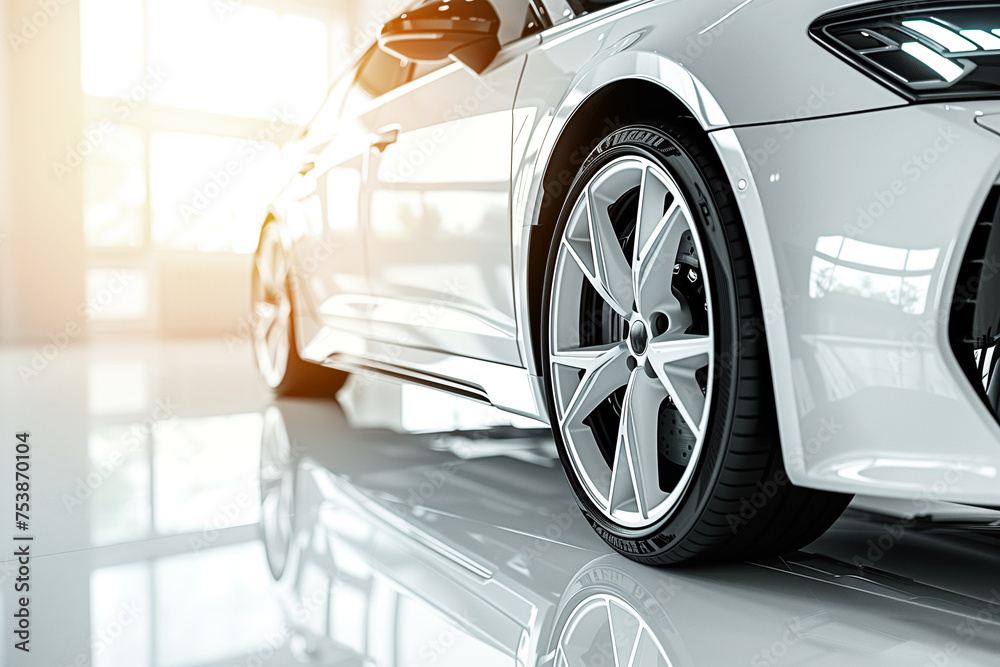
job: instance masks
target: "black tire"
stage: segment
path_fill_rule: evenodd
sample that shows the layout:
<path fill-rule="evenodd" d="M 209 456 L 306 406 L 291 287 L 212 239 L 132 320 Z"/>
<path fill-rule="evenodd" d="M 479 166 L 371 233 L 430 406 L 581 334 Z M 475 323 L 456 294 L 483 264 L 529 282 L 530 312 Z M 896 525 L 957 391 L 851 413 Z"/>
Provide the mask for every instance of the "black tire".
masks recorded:
<path fill-rule="evenodd" d="M 264 226 L 255 259 L 252 286 L 252 301 L 255 312 L 259 303 L 265 302 L 274 306 L 277 313 L 274 319 L 280 319 L 286 340 L 280 360 L 270 360 L 263 357 L 268 346 L 261 344 L 260 322 L 254 322 L 251 340 L 256 366 L 262 381 L 279 397 L 334 397 L 350 375 L 346 372 L 329 368 L 303 360 L 297 352 L 294 282 L 280 238 L 280 231 L 274 222 Z M 270 275 L 263 276 L 261 270 L 261 262 L 270 263 Z M 287 304 L 287 315 L 282 314 L 281 304 Z M 283 366 L 283 370 L 273 371 L 274 366 Z"/>
<path fill-rule="evenodd" d="M 295 330 L 294 305 L 289 330 L 289 351 L 288 362 L 284 378 L 279 386 L 271 388 L 278 397 L 334 397 L 346 382 L 350 374 L 346 372 L 305 361 L 298 355 Z"/>
<path fill-rule="evenodd" d="M 629 126 L 610 132 L 583 163 L 564 204 L 553 237 L 547 266 L 541 337 L 546 386 L 553 431 L 563 464 L 583 514 L 601 537 L 618 552 L 641 563 L 661 565 L 761 557 L 796 550 L 818 538 L 840 515 L 852 497 L 793 486 L 785 473 L 779 440 L 767 345 L 760 326 L 747 326 L 764 321 L 749 245 L 732 190 L 713 147 L 701 129 L 681 121 L 676 125 L 653 124 Z M 616 523 L 589 497 L 571 463 L 556 417 L 549 345 L 550 313 L 557 252 L 576 199 L 599 170 L 613 160 L 634 154 L 660 165 L 675 179 L 689 205 L 706 255 L 704 272 L 711 290 L 715 358 L 726 361 L 716 365 L 703 447 L 689 482 L 670 512 L 652 526 L 634 529 Z"/>

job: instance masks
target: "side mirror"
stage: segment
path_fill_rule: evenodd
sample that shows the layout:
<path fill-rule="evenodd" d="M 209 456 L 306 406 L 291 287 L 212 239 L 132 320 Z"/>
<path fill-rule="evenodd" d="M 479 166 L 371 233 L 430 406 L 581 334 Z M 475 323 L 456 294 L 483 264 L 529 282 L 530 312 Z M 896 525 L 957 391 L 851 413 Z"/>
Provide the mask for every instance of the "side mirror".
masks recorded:
<path fill-rule="evenodd" d="M 431 0 L 383 25 L 378 40 L 379 47 L 384 51 L 400 59 L 417 62 L 432 62 L 450 58 L 463 64 L 477 73 L 484 71 L 496 56 L 500 49 L 499 37 L 500 18 L 488 0 Z"/>

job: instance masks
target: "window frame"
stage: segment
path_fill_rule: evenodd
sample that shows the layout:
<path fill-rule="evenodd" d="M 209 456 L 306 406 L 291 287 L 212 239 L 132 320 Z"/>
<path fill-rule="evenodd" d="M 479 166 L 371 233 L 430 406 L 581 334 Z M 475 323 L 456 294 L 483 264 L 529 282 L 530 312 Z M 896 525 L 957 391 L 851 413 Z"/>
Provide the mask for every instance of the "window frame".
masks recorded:
<path fill-rule="evenodd" d="M 117 127 L 135 129 L 142 135 L 146 197 L 142 209 L 140 228 L 141 242 L 135 246 L 103 246 L 87 244 L 85 248 L 85 269 L 120 269 L 143 272 L 147 280 L 147 308 L 143 319 L 109 320 L 94 319 L 87 324 L 91 332 L 151 333 L 160 330 L 162 317 L 160 298 L 162 290 L 161 270 L 165 264 L 178 259 L 197 258 L 206 267 L 235 267 L 250 263 L 250 255 L 229 250 L 207 253 L 194 249 L 163 246 L 155 244 L 153 231 L 151 142 L 153 134 L 161 131 L 213 136 L 242 140 L 257 136 L 269 129 L 271 119 L 227 115 L 214 112 L 166 106 L 146 99 L 132 109 L 126 118 L 121 119 L 123 104 L 118 98 L 93 95 L 80 91 L 83 102 L 83 128 L 110 123 Z M 356 61 L 353 54 L 339 54 L 335 49 L 337 36 L 350 37 L 350 16 L 341 11 L 316 5 L 304 0 L 285 2 L 277 0 L 243 0 L 247 5 L 273 11 L 279 15 L 290 14 L 321 20 L 327 31 L 327 62 L 333 73 L 342 72 Z M 307 124 L 300 117 L 279 130 L 270 142 L 279 147 L 289 140 L 300 135 Z M 150 18 L 147 0 L 136 0 L 142 4 L 143 68 L 149 67 Z M 248 220 L 246 225 L 255 226 L 257 233 L 266 213 L 263 209 L 259 221 Z M 328 94 L 339 79 L 336 75 L 327 90 Z"/>

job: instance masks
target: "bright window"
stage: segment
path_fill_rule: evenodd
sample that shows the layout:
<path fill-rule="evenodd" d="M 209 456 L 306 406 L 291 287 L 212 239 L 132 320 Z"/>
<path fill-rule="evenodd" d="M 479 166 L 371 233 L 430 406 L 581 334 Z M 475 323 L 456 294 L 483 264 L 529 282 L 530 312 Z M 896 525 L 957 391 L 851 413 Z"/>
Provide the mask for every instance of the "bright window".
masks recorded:
<path fill-rule="evenodd" d="M 154 132 L 151 138 L 150 157 L 151 181 L 152 233 L 154 243 L 163 248 L 200 251 L 250 253 L 255 249 L 263 214 L 276 191 L 280 154 L 276 145 L 251 138 L 243 139 L 171 132 Z"/>
<path fill-rule="evenodd" d="M 244 4 L 232 6 L 200 0 L 149 0 L 150 24 L 150 63 L 166 72 L 164 82 L 152 91 L 152 101 L 164 105 L 241 117 L 271 118 L 281 109 L 304 122 L 321 102 L 327 86 L 327 30 L 320 20 L 293 15 L 279 16 L 276 12 Z"/>
<path fill-rule="evenodd" d="M 146 154 L 143 131 L 131 126 L 114 126 L 113 131 L 106 134 L 84 163 L 84 216 L 87 244 L 92 247 L 111 248 L 139 248 L 145 243 L 144 224 L 146 212 Z"/>
<path fill-rule="evenodd" d="M 85 93 L 93 96 L 117 98 L 128 94 L 129 90 L 142 81 L 144 65 L 143 3 L 136 0 L 80 0 L 82 84 Z"/>
<path fill-rule="evenodd" d="M 281 185 L 279 144 L 295 136 L 326 98 L 331 75 L 351 49 L 348 17 L 337 3 L 319 3 L 309 0 L 80 0 L 82 89 L 84 94 L 84 123 L 77 162 L 67 168 L 83 178 L 85 236 L 92 270 L 87 275 L 88 321 L 101 322 L 101 328 L 151 329 L 163 324 L 158 313 L 160 264 L 175 253 L 209 252 L 204 261 L 217 261 L 220 253 L 250 254 L 255 248 L 266 207 Z M 130 277 L 127 287 L 120 284 L 126 272 Z"/>

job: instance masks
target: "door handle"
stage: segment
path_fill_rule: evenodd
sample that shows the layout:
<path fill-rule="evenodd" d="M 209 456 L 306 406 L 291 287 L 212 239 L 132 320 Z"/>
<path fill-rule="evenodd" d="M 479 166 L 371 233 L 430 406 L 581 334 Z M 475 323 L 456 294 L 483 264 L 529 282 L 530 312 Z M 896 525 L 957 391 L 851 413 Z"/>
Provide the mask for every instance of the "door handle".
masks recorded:
<path fill-rule="evenodd" d="M 388 146 L 396 142 L 398 139 L 401 128 L 399 124 L 393 124 L 379 129 L 369 137 L 370 146 L 380 152 L 384 151 Z"/>
<path fill-rule="evenodd" d="M 299 171 L 299 174 L 304 176 L 314 169 L 316 165 L 315 161 L 310 161 L 303 163 Z"/>

